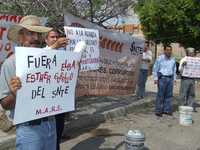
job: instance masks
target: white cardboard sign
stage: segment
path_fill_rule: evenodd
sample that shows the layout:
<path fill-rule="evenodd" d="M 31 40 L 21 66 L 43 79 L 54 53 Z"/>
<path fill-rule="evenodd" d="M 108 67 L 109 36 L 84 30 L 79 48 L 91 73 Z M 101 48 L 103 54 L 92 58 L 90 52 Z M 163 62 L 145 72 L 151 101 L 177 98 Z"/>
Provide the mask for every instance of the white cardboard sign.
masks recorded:
<path fill-rule="evenodd" d="M 196 57 L 187 57 L 186 60 L 187 64 L 184 68 L 183 70 L 183 74 L 182 75 L 186 77 L 195 78 L 200 78 L 200 58 Z"/>
<path fill-rule="evenodd" d="M 69 43 L 66 48 L 68 50 L 73 51 L 76 45 L 79 41 L 85 41 L 87 48 L 83 51 L 81 61 L 81 66 L 80 71 L 82 71 L 95 70 L 99 68 L 99 34 L 98 30 L 94 29 L 83 28 L 73 27 L 69 27 L 65 26 L 64 28 L 66 36 L 69 40 Z"/>
<path fill-rule="evenodd" d="M 34 48 L 16 47 L 16 76 L 20 77 L 22 83 L 22 87 L 17 93 L 15 109 L 14 120 L 14 124 L 17 124 L 40 118 L 74 110 L 75 108 L 74 104 L 75 98 L 75 89 L 77 80 L 78 70 L 78 63 L 81 57 L 81 53 L 78 53 L 67 51 L 47 50 L 38 48 Z"/>

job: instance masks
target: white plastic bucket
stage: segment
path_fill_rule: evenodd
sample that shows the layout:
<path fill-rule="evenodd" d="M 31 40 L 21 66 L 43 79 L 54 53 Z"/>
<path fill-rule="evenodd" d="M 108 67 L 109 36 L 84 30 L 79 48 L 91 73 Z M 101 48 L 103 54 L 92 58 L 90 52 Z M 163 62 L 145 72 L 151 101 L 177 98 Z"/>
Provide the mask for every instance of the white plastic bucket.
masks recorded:
<path fill-rule="evenodd" d="M 179 122 L 181 125 L 188 126 L 192 124 L 193 123 L 192 116 L 193 108 L 189 106 L 179 106 L 179 111 L 180 115 Z"/>

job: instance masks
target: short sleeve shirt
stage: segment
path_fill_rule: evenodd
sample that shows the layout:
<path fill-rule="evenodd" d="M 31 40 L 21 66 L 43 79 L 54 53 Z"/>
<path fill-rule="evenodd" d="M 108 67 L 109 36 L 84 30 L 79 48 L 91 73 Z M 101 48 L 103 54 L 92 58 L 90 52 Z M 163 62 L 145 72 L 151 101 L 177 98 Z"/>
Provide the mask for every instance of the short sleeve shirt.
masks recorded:
<path fill-rule="evenodd" d="M 9 58 L 5 60 L 1 68 L 0 81 L 0 101 L 4 100 L 2 99 L 6 97 L 10 94 L 10 92 L 9 83 L 12 77 L 14 77 L 16 73 L 15 56 L 16 55 L 13 55 L 9 57 Z M 10 119 L 13 119 L 14 114 L 14 110 L 12 110 L 14 109 L 10 110 Z"/>

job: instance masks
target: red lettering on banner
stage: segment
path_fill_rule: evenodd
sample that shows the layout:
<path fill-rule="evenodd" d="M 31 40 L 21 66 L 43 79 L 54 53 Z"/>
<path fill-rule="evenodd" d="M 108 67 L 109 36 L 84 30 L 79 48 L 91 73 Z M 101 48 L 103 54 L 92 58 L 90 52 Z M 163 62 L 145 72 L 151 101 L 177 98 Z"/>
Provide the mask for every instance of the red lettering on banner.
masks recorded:
<path fill-rule="evenodd" d="M 107 40 L 106 43 L 106 49 L 110 49 L 110 45 L 112 42 L 112 40 Z"/>
<path fill-rule="evenodd" d="M 6 29 L 5 27 L 0 27 L 0 39 L 1 41 L 3 37 L 3 33 L 7 30 Z"/>
<path fill-rule="evenodd" d="M 122 52 L 122 48 L 124 44 L 122 43 L 120 43 L 118 51 L 119 52 L 121 53 Z"/>
<path fill-rule="evenodd" d="M 101 36 L 100 39 L 100 46 L 101 48 L 105 48 L 114 52 L 120 52 L 121 53 L 122 52 L 122 48 L 124 44 L 119 42 L 108 39 Z"/>
<path fill-rule="evenodd" d="M 115 46 L 116 47 L 115 45 L 118 43 L 115 41 L 111 44 L 111 49 L 114 50 L 115 50 Z"/>
<path fill-rule="evenodd" d="M 114 52 L 117 52 L 121 53 L 122 52 L 122 48 L 124 44 L 116 41 L 114 41 L 105 37 L 100 36 L 100 40 L 99 43 L 101 48 L 104 48 L 110 50 Z M 77 22 L 73 22 L 72 24 L 71 22 L 71 26 L 76 27 L 80 27 L 85 28 L 83 25 Z"/>
<path fill-rule="evenodd" d="M 3 21 L 8 21 L 16 23 L 19 23 L 22 17 L 23 16 L 9 15 L 0 15 L 0 20 Z"/>
<path fill-rule="evenodd" d="M 100 45 L 102 48 L 106 48 L 106 43 L 107 39 L 102 37 L 99 38 L 102 39 L 100 43 Z"/>

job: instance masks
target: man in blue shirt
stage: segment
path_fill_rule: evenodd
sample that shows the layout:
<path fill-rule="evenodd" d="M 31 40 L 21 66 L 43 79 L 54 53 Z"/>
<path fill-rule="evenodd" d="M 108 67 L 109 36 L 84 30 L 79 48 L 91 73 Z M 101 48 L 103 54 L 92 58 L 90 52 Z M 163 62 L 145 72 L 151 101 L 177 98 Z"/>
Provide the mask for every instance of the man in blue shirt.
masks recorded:
<path fill-rule="evenodd" d="M 154 83 L 157 84 L 158 88 L 158 90 L 156 100 L 156 105 L 155 112 L 156 116 L 162 117 L 162 114 L 171 115 L 172 115 L 171 100 L 172 100 L 173 92 L 173 81 L 177 80 L 176 79 L 176 64 L 175 59 L 171 57 L 172 53 L 172 47 L 169 45 L 165 46 L 164 47 L 164 53 L 157 58 L 153 67 L 153 73 Z"/>

